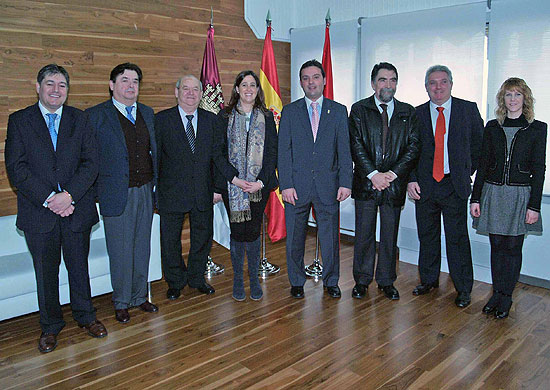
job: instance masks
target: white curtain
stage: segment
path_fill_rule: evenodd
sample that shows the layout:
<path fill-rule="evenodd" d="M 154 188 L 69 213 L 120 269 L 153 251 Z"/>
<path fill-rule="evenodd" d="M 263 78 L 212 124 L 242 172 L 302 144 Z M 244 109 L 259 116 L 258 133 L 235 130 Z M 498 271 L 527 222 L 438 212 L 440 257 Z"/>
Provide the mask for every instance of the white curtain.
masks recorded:
<path fill-rule="evenodd" d="M 489 108 L 487 118 L 494 118 L 495 100 L 496 93 L 503 81 L 510 77 L 519 77 L 524 79 L 531 89 L 536 100 L 535 109 L 535 119 L 550 123 L 550 88 L 547 77 L 550 73 L 550 1 L 546 0 L 512 1 L 506 0 L 492 1 L 492 3 L 489 33 L 489 63 L 488 96 Z M 550 175 L 549 171 L 550 163 L 549 142 L 547 149 L 546 165 L 547 167 L 544 194 L 550 194 Z"/>
<path fill-rule="evenodd" d="M 361 19 L 361 97 L 370 96 L 373 92 L 370 81 L 370 72 L 375 64 L 381 62 L 389 62 L 396 66 L 399 76 L 396 98 L 416 106 L 428 100 L 424 85 L 424 76 L 428 67 L 435 64 L 447 65 L 453 73 L 454 84 L 452 95 L 476 102 L 482 112 L 484 48 L 486 15 L 486 2 L 484 2 L 448 7 L 444 7 L 414 12 Z"/>
<path fill-rule="evenodd" d="M 334 96 L 335 100 L 347 106 L 348 112 L 357 97 L 357 87 L 358 39 L 358 29 L 357 20 L 331 24 L 330 30 Z M 302 64 L 308 60 L 316 59 L 321 63 L 325 36 L 325 24 L 319 26 L 291 29 L 291 96 L 293 101 L 304 96 L 299 81 L 299 70 Z"/>

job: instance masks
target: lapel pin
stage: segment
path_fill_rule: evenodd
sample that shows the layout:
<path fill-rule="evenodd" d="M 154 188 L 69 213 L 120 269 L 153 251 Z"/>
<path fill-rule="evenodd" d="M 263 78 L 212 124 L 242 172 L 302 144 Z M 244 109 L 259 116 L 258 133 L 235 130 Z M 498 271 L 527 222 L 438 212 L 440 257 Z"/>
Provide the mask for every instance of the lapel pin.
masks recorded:
<path fill-rule="evenodd" d="M 330 109 L 328 109 L 327 112 L 327 114 L 330 114 Z"/>

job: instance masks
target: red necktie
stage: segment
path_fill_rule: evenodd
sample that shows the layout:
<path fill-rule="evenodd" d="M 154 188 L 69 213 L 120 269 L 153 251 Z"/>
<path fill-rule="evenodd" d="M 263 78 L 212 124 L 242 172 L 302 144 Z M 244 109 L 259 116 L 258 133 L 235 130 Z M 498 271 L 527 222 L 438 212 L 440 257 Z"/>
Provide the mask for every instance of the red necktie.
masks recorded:
<path fill-rule="evenodd" d="M 437 107 L 439 114 L 437 118 L 436 124 L 435 139 L 435 147 L 433 167 L 433 177 L 438 183 L 442 180 L 444 176 L 444 136 L 446 132 L 445 123 L 445 117 L 443 113 L 444 107 Z"/>

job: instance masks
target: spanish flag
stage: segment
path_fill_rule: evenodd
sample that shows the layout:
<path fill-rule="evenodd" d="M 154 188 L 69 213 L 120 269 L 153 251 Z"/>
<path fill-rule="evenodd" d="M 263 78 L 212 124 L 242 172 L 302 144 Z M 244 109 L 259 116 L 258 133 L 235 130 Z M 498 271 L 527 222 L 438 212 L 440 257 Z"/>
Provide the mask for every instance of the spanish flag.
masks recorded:
<path fill-rule="evenodd" d="M 282 109 L 282 103 L 277 72 L 276 65 L 271 38 L 271 22 L 268 20 L 267 30 L 264 43 L 260 73 L 260 83 L 264 93 L 266 105 L 273 113 L 277 127 L 278 127 Z M 286 232 L 284 208 L 280 192 L 278 188 L 271 192 L 265 211 L 268 218 L 267 232 L 272 242 L 278 241 L 286 237 Z"/>

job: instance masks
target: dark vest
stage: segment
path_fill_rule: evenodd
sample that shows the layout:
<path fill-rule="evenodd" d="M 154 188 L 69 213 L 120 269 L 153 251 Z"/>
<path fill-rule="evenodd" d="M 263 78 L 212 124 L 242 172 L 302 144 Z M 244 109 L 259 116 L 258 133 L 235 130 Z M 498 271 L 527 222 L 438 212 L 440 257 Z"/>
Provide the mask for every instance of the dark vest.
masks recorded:
<path fill-rule="evenodd" d="M 152 181 L 153 177 L 153 169 L 150 145 L 150 136 L 145 122 L 140 112 L 138 111 L 135 125 L 129 120 L 118 110 L 116 109 L 123 132 L 124 133 L 129 160 L 129 187 L 139 187 Z"/>

